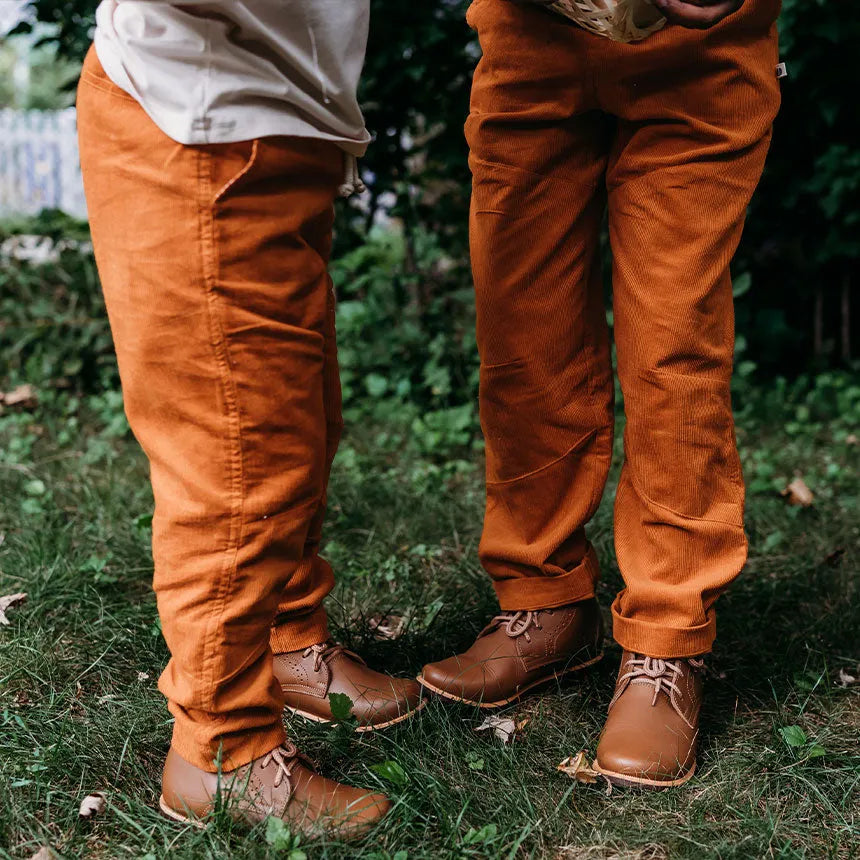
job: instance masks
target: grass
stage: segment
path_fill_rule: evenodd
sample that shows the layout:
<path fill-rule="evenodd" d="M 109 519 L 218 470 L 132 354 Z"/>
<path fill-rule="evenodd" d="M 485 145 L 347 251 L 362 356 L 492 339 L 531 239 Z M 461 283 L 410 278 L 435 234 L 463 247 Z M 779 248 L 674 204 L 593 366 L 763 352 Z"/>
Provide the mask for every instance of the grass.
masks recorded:
<path fill-rule="evenodd" d="M 855 857 L 859 854 L 860 716 L 858 689 L 837 685 L 839 669 L 855 675 L 860 655 L 860 595 L 858 591 L 858 447 L 843 424 L 789 426 L 798 416 L 769 411 L 766 424 L 744 417 L 739 432 L 750 492 L 747 521 L 753 549 L 747 569 L 721 603 L 719 637 L 708 682 L 699 773 L 686 788 L 669 794 L 612 791 L 572 782 L 554 770 L 563 757 L 585 748 L 593 753 L 617 670 L 617 648 L 593 671 L 506 710 L 530 721 L 510 747 L 473 730 L 482 718 L 472 710 L 432 702 L 419 718 L 379 735 L 354 735 L 291 718 L 288 730 L 329 776 L 389 791 L 397 803 L 393 815 L 362 843 L 348 847 L 331 841 L 301 845 L 309 858 L 662 858 Z M 204 832 L 166 822 L 156 811 L 161 766 L 169 741 L 170 719 L 155 683 L 167 656 L 157 625 L 148 546 L 151 499 L 142 457 L 116 420 L 116 401 L 100 401 L 104 414 L 80 420 L 74 407 L 47 406 L 33 414 L 8 413 L 0 419 L 0 595 L 25 590 L 30 599 L 9 613 L 11 625 L 0 629 L 0 858 L 25 858 L 47 844 L 62 858 L 301 858 L 301 854 L 267 844 L 265 826 L 250 831 L 219 820 Z M 328 605 L 339 637 L 378 667 L 406 675 L 468 643 L 495 608 L 490 588 L 475 560 L 483 503 L 478 457 L 453 463 L 412 454 L 401 436 L 365 429 L 347 439 L 334 471 L 327 551 L 340 576 Z M 605 569 L 599 596 L 605 608 L 621 583 L 611 547 L 611 489 L 590 531 Z M 791 508 L 775 491 L 798 470 L 817 493 L 810 509 Z M 94 821 L 78 820 L 79 801 L 96 789 L 108 794 L 108 809 Z M 405 618 L 403 633 L 393 641 L 374 638 L 372 616 Z M 399 762 L 406 779 L 388 782 L 370 768 L 386 761 Z"/>

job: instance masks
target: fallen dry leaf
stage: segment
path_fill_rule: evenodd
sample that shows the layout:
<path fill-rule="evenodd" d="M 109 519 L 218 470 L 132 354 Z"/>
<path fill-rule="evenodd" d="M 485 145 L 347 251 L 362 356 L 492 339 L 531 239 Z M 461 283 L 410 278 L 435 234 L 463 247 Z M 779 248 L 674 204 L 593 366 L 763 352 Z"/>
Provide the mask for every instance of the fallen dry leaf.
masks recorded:
<path fill-rule="evenodd" d="M 7 609 L 20 604 L 25 601 L 27 597 L 27 593 L 19 593 L 5 596 L 0 596 L 0 625 L 9 625 L 9 621 L 5 613 Z"/>
<path fill-rule="evenodd" d="M 80 804 L 79 812 L 79 816 L 83 818 L 91 818 L 103 812 L 106 804 L 106 798 L 101 792 L 96 792 L 86 796 Z"/>
<path fill-rule="evenodd" d="M 398 638 L 402 634 L 406 619 L 400 616 L 387 615 L 389 616 L 374 616 L 369 619 L 368 624 L 375 638 L 382 640 L 393 640 Z"/>
<path fill-rule="evenodd" d="M 814 495 L 803 479 L 798 477 L 793 480 L 780 494 L 791 504 L 806 507 L 812 506 L 814 499 Z"/>
<path fill-rule="evenodd" d="M 512 742 L 518 729 L 514 719 L 495 716 L 488 716 L 481 725 L 477 726 L 474 731 L 478 732 L 492 729 L 496 737 L 506 744 Z"/>
<path fill-rule="evenodd" d="M 601 775 L 596 771 L 592 769 L 588 761 L 586 752 L 581 751 L 574 756 L 570 756 L 566 758 L 557 766 L 557 770 L 564 773 L 580 782 L 591 784 L 596 783 Z"/>
<path fill-rule="evenodd" d="M 31 856 L 30 860 L 55 860 L 56 856 L 53 851 L 49 846 L 42 846 Z"/>
<path fill-rule="evenodd" d="M 7 392 L 0 392 L 0 402 L 9 407 L 15 406 L 28 407 L 35 406 L 38 400 L 36 390 L 31 384 L 23 384 Z"/>
<path fill-rule="evenodd" d="M 845 440 L 846 444 L 851 445 L 857 445 L 859 440 L 857 434 L 849 434 Z"/>
<path fill-rule="evenodd" d="M 860 681 L 858 677 L 850 674 L 843 669 L 840 669 L 838 675 L 838 679 L 837 683 L 844 688 L 857 685 Z"/>
<path fill-rule="evenodd" d="M 606 781 L 606 791 L 607 797 L 612 791 L 612 785 L 608 778 L 594 769 L 588 760 L 586 751 L 580 751 L 574 756 L 570 756 L 566 758 L 557 766 L 557 770 L 564 773 L 579 782 L 586 784 L 595 784 L 601 779 Z"/>

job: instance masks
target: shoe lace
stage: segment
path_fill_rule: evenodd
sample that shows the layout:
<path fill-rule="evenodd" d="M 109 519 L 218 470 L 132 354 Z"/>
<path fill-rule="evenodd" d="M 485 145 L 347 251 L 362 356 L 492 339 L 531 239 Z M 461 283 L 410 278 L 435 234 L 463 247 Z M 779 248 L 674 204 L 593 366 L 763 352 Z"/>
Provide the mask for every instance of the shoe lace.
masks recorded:
<path fill-rule="evenodd" d="M 319 672 L 324 662 L 327 666 L 337 655 L 343 654 L 363 664 L 364 662 L 358 655 L 346 649 L 343 645 L 329 641 L 312 645 L 307 648 L 303 651 L 303 657 L 306 658 L 313 655 L 314 659 L 313 668 L 313 672 Z"/>
<path fill-rule="evenodd" d="M 617 691 L 610 704 L 610 709 L 626 688 L 626 682 L 651 683 L 654 689 L 651 705 L 655 707 L 659 694 L 663 691 L 673 708 L 689 725 L 689 721 L 683 712 L 678 700 L 681 692 L 678 682 L 682 677 L 684 672 L 682 664 L 686 662 L 689 666 L 698 671 L 704 667 L 704 660 L 700 658 L 681 658 L 672 660 L 650 657 L 643 655 L 634 655 L 626 663 L 626 671 L 619 679 Z"/>
<path fill-rule="evenodd" d="M 549 615 L 553 615 L 553 609 L 538 611 L 513 611 L 503 612 L 493 618 L 481 634 L 489 632 L 493 629 L 501 628 L 511 638 L 524 637 L 527 642 L 531 642 L 530 629 L 543 629 L 539 618 L 542 611 Z"/>
<path fill-rule="evenodd" d="M 277 771 L 274 781 L 274 787 L 279 787 L 286 776 L 291 793 L 292 787 L 289 783 L 293 769 L 300 759 L 300 754 L 296 746 L 292 742 L 286 741 L 281 746 L 274 749 L 263 757 L 261 763 L 261 768 L 264 769 L 273 764 L 277 767 Z"/>

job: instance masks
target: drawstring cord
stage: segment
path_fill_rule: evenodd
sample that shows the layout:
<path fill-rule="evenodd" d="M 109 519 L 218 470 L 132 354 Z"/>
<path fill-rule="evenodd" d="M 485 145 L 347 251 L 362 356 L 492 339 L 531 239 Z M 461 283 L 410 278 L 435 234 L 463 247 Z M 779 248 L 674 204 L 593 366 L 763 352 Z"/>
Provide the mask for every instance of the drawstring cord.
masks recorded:
<path fill-rule="evenodd" d="M 366 186 L 361 178 L 358 167 L 358 157 L 348 152 L 344 152 L 344 172 L 343 181 L 338 189 L 339 196 L 346 198 L 356 193 L 362 193 L 367 190 Z"/>

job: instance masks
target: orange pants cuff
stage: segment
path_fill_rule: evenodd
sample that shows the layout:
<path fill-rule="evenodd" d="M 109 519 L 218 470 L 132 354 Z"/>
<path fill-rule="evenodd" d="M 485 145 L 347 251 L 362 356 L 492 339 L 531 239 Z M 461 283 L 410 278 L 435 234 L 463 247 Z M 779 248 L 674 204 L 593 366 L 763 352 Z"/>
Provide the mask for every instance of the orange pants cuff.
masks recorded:
<path fill-rule="evenodd" d="M 531 611 L 562 606 L 590 598 L 594 596 L 594 586 L 598 578 L 598 563 L 592 548 L 579 565 L 566 573 L 556 576 L 544 576 L 522 577 L 504 580 L 497 580 L 493 583 L 502 611 Z"/>
<path fill-rule="evenodd" d="M 326 612 L 321 607 L 310 614 L 284 622 L 272 628 L 270 636 L 270 645 L 273 653 L 282 653 L 299 650 L 321 642 L 325 642 L 330 636 L 328 628 Z"/>
<path fill-rule="evenodd" d="M 688 627 L 672 627 L 649 621 L 625 617 L 620 614 L 620 598 L 616 598 L 612 606 L 613 626 L 613 638 L 626 650 L 657 658 L 672 659 L 697 656 L 711 651 L 716 634 L 716 617 L 713 609 L 709 610 L 707 620 L 704 624 Z"/>
<path fill-rule="evenodd" d="M 249 730 L 225 736 L 220 741 L 220 761 L 222 771 L 231 771 L 265 755 L 286 741 L 286 734 L 280 720 L 277 724 L 254 730 Z M 213 753 L 212 747 L 208 744 L 201 745 L 193 732 L 183 731 L 179 722 L 174 724 L 171 746 L 185 761 L 207 772 L 214 773 L 219 770 L 216 762 L 217 750 Z"/>

